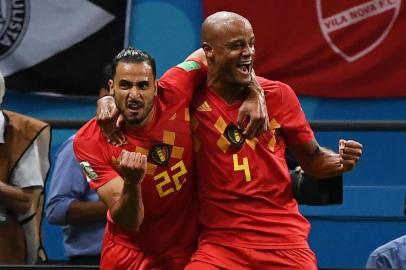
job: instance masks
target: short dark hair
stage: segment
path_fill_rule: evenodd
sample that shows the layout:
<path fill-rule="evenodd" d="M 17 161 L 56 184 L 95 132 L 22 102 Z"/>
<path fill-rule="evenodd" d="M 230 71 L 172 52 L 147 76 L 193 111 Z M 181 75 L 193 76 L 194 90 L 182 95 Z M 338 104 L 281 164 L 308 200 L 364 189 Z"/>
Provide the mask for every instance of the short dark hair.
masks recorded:
<path fill-rule="evenodd" d="M 115 56 L 112 62 L 111 67 L 111 78 L 115 78 L 114 77 L 116 73 L 116 68 L 119 62 L 130 63 L 138 63 L 147 62 L 150 66 L 152 70 L 154 79 L 156 79 L 156 64 L 154 58 L 146 52 L 142 50 L 131 47 L 126 47 L 128 48 L 125 48 Z"/>

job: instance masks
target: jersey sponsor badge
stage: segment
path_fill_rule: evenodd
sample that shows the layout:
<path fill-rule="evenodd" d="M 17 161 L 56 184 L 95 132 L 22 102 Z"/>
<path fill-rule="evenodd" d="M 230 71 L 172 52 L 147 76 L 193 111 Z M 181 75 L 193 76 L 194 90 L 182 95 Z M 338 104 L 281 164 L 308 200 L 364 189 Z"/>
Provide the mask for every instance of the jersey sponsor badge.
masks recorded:
<path fill-rule="evenodd" d="M 199 64 L 200 63 L 198 63 L 194 61 L 186 61 L 184 62 L 183 62 L 177 65 L 177 67 L 181 68 L 187 72 L 194 70 L 196 70 L 201 68 Z"/>
<path fill-rule="evenodd" d="M 80 165 L 84 174 L 85 175 L 88 182 L 89 182 L 97 178 L 98 175 L 97 174 L 90 165 L 89 162 L 85 161 L 81 161 L 83 162 L 80 162 Z"/>
<path fill-rule="evenodd" d="M 157 145 L 153 145 L 149 153 L 149 158 L 154 164 L 163 166 L 167 164 L 169 160 L 171 153 L 171 148 L 169 145 L 165 144 L 155 144 Z"/>
<path fill-rule="evenodd" d="M 233 147 L 238 148 L 238 149 L 242 147 L 245 141 L 245 137 L 242 133 L 238 128 L 238 127 L 232 124 L 231 124 L 227 126 L 224 132 L 224 135 L 231 144 Z"/>

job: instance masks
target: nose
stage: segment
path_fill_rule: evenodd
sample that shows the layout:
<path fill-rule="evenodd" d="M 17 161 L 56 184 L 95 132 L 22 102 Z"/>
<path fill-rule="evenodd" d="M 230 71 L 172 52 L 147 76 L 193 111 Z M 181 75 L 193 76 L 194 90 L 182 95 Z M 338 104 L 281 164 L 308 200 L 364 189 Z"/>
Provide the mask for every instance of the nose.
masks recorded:
<path fill-rule="evenodd" d="M 252 46 L 248 45 L 244 47 L 243 54 L 245 56 L 252 56 L 254 54 L 255 50 L 256 49 Z"/>
<path fill-rule="evenodd" d="M 132 98 L 138 98 L 140 97 L 140 93 L 139 89 L 135 86 L 133 86 L 129 92 L 129 96 Z"/>

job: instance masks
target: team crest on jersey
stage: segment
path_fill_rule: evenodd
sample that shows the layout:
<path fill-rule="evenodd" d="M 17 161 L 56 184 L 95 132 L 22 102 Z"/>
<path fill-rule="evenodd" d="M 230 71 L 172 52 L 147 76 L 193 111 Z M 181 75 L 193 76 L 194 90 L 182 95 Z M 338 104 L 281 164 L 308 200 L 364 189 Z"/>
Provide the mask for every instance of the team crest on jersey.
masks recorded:
<path fill-rule="evenodd" d="M 0 60 L 6 57 L 14 51 L 20 43 L 23 38 L 27 28 L 29 20 L 29 0 L 0 0 Z"/>
<path fill-rule="evenodd" d="M 97 178 L 98 175 L 97 174 L 90 165 L 89 162 L 85 161 L 81 161 L 83 162 L 80 162 L 80 165 L 84 174 L 85 175 L 88 182 L 89 182 Z"/>
<path fill-rule="evenodd" d="M 228 125 L 224 132 L 224 135 L 231 144 L 232 146 L 237 148 L 241 148 L 245 141 L 245 137 L 242 133 L 236 126 L 231 124 L 232 125 Z"/>
<path fill-rule="evenodd" d="M 171 152 L 171 148 L 169 145 L 165 144 L 155 144 L 157 145 L 153 145 L 149 153 L 149 158 L 154 164 L 163 166 L 167 164 L 170 158 Z"/>
<path fill-rule="evenodd" d="M 380 0 L 358 1 L 338 1 L 316 0 L 317 14 L 321 31 L 331 49 L 347 61 L 352 62 L 362 57 L 374 49 L 386 38 L 399 14 L 401 2 L 403 0 Z"/>

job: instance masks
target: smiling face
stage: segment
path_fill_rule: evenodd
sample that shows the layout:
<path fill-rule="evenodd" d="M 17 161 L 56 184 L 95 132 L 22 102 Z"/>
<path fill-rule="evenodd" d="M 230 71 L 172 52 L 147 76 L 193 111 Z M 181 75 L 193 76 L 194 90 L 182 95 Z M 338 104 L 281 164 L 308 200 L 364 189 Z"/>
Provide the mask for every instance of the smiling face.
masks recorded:
<path fill-rule="evenodd" d="M 254 62 L 255 50 L 254 46 L 255 42 L 255 38 L 251 24 L 244 17 L 232 16 L 231 17 L 223 18 L 212 27 L 211 28 L 211 33 L 209 42 L 207 42 L 206 50 L 206 54 L 211 62 L 212 66 L 216 71 L 225 84 L 229 85 L 244 86 L 248 85 L 251 80 L 251 72 Z"/>
<path fill-rule="evenodd" d="M 134 126 L 145 126 L 151 118 L 157 89 L 157 84 L 151 67 L 147 61 L 135 63 L 118 62 L 113 80 L 109 80 L 110 90 L 114 97 L 117 107 L 126 120 L 127 124 Z"/>

